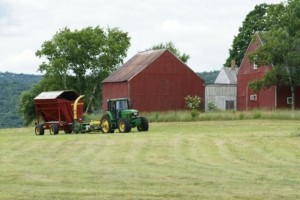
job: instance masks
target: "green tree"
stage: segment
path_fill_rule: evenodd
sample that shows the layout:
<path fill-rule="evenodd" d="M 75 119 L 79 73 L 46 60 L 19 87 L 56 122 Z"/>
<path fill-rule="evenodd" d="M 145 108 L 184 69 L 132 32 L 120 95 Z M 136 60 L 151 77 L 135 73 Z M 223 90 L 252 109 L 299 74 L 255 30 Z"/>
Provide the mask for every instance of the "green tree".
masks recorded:
<path fill-rule="evenodd" d="M 127 51 L 130 45 L 130 39 L 127 32 L 123 32 L 117 28 L 108 28 L 105 30 L 97 26 L 96 28 L 89 27 L 79 30 L 72 31 L 68 28 L 64 28 L 55 34 L 52 39 L 43 43 L 41 49 L 36 52 L 36 56 L 46 58 L 46 61 L 39 66 L 39 71 L 44 72 L 50 77 L 55 77 L 61 86 L 61 89 L 75 89 L 78 93 L 86 95 L 86 100 L 89 99 L 87 109 L 88 111 L 96 96 L 99 96 L 100 90 L 100 85 L 103 79 L 118 67 L 123 61 L 127 54 Z"/>
<path fill-rule="evenodd" d="M 260 31 L 267 31 L 272 23 L 277 20 L 277 18 L 276 11 L 281 9 L 276 5 L 269 5 L 265 3 L 262 4 L 254 6 L 256 7 L 250 12 L 249 12 L 242 24 L 242 27 L 239 28 L 239 32 L 237 36 L 235 36 L 233 41 L 232 46 L 229 50 L 229 56 L 226 60 L 224 67 L 230 67 L 231 63 L 231 60 L 235 60 L 238 67 L 241 63 L 248 46 L 251 41 L 253 36 L 255 32 Z"/>
<path fill-rule="evenodd" d="M 299 0 L 288 0 L 287 2 L 282 4 L 283 9 L 280 11 L 278 23 L 273 26 L 268 32 L 262 34 L 265 44 L 257 50 L 257 51 L 250 55 L 250 59 L 256 62 L 260 65 L 273 65 L 273 69 L 270 71 L 260 80 L 255 81 L 250 84 L 250 87 L 255 90 L 259 90 L 263 88 L 267 88 L 276 85 L 282 85 L 287 86 L 290 88 L 292 96 L 292 110 L 296 109 L 295 108 L 295 88 L 300 85 L 300 13 L 300 4 Z"/>
<path fill-rule="evenodd" d="M 28 125 L 33 121 L 35 117 L 35 113 L 34 102 L 33 100 L 35 96 L 34 95 L 31 91 L 25 91 L 21 93 L 18 109 L 18 111 L 23 119 L 24 119 L 24 125 Z"/>
<path fill-rule="evenodd" d="M 39 82 L 40 83 L 36 84 L 29 90 L 22 92 L 19 98 L 19 103 L 17 108 L 18 112 L 24 120 L 24 125 L 29 125 L 35 118 L 35 113 L 34 98 L 39 94 L 44 91 L 60 90 L 61 88 L 60 84 L 59 83 L 58 85 L 56 79 L 52 76 L 45 75 Z"/>
<path fill-rule="evenodd" d="M 187 63 L 187 62 L 190 57 L 188 54 L 182 53 L 175 47 L 174 43 L 170 41 L 171 42 L 167 42 L 164 44 L 165 43 L 160 43 L 151 47 L 151 48 L 145 50 L 154 50 L 167 49 L 173 53 L 176 57 L 182 61 L 182 62 Z"/>
<path fill-rule="evenodd" d="M 202 78 L 205 82 L 205 84 L 210 84 L 214 83 L 217 77 L 220 72 L 220 70 L 216 70 L 207 72 L 206 71 L 202 72 L 198 72 L 197 75 Z"/>
<path fill-rule="evenodd" d="M 43 91 L 60 90 L 74 90 L 81 94 L 86 94 L 85 100 L 87 103 L 86 111 L 95 105 L 100 106 L 101 100 L 101 90 L 100 88 L 102 80 L 115 70 L 123 61 L 127 54 L 127 51 L 130 45 L 130 39 L 127 32 L 123 32 L 117 28 L 108 28 L 104 30 L 98 27 L 88 27 L 81 30 L 76 30 L 72 31 L 66 27 L 55 34 L 52 39 L 43 43 L 40 50 L 36 51 L 36 55 L 41 58 L 45 58 L 45 60 L 39 67 L 39 71 L 45 73 L 43 79 L 29 90 L 23 93 L 20 97 L 18 110 L 24 119 L 27 126 L 35 118 L 34 107 L 33 98 Z"/>

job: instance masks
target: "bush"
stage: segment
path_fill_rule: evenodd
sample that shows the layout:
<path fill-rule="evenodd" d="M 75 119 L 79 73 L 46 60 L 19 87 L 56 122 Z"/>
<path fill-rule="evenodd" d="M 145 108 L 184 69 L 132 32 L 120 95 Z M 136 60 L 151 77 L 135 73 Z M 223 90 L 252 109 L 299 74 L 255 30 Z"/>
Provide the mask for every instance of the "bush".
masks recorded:
<path fill-rule="evenodd" d="M 208 111 L 217 111 L 218 109 L 214 102 L 209 102 L 208 105 Z"/>
<path fill-rule="evenodd" d="M 199 96 L 195 95 L 194 97 L 189 95 L 185 97 L 185 101 L 187 109 L 192 110 L 199 110 L 200 108 L 201 98 Z"/>
<path fill-rule="evenodd" d="M 194 109 L 194 110 L 191 111 L 191 115 L 193 120 L 195 120 L 199 115 L 200 114 L 199 111 Z"/>
<path fill-rule="evenodd" d="M 193 97 L 189 95 L 185 97 L 185 100 L 186 106 L 191 112 L 191 116 L 194 121 L 195 119 L 195 118 L 199 116 L 199 111 L 200 107 L 201 99 L 200 97 L 196 95 Z"/>

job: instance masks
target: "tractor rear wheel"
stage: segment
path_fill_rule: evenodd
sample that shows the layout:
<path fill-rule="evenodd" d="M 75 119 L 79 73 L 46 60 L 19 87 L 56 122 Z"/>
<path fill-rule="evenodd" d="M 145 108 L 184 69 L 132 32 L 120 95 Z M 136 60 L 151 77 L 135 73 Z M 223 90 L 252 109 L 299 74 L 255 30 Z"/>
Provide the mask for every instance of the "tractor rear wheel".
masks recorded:
<path fill-rule="evenodd" d="M 59 128 L 57 124 L 52 124 L 50 127 L 50 134 L 53 135 L 57 135 L 59 132 Z"/>
<path fill-rule="evenodd" d="M 149 125 L 148 120 L 144 117 L 140 117 L 141 122 L 140 126 L 137 126 L 138 131 L 148 131 L 149 127 Z"/>
<path fill-rule="evenodd" d="M 109 115 L 104 115 L 101 119 L 101 127 L 102 127 L 101 129 L 103 133 L 113 133 L 112 127 Z"/>
<path fill-rule="evenodd" d="M 38 124 L 40 125 L 36 125 L 35 128 L 35 134 L 38 135 L 44 135 L 44 128 L 42 124 Z"/>
<path fill-rule="evenodd" d="M 131 126 L 128 120 L 124 119 L 120 119 L 118 122 L 118 128 L 120 133 L 127 133 L 131 131 Z"/>

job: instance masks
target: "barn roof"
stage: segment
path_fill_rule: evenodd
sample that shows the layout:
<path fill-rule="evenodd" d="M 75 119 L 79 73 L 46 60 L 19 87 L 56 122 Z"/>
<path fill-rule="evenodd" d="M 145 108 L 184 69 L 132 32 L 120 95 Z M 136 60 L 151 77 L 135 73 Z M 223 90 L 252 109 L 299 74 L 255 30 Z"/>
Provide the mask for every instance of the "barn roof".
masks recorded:
<path fill-rule="evenodd" d="M 215 81 L 216 84 L 237 84 L 237 74 L 239 70 L 239 68 L 223 67 L 217 77 Z"/>
<path fill-rule="evenodd" d="M 254 42 L 258 40 L 261 45 L 264 45 L 266 43 L 266 39 L 264 35 L 264 32 L 258 31 L 256 32 L 255 32 L 253 37 L 248 46 L 245 53 L 244 52 L 244 56 L 242 60 L 239 68 L 241 68 L 244 61 L 244 59 L 248 58 L 247 51 L 248 53 L 249 49 L 253 42 Z M 241 71 L 243 70 L 238 70 Z"/>
<path fill-rule="evenodd" d="M 224 68 L 227 75 L 230 81 L 230 84 L 236 84 L 237 82 L 237 74 L 239 70 L 239 68 L 232 68 L 234 69 L 227 67 L 226 69 Z"/>
<path fill-rule="evenodd" d="M 163 49 L 164 50 L 153 50 L 141 52 L 138 53 L 129 60 L 122 66 L 119 68 L 108 77 L 104 79 L 102 83 L 119 82 L 124 82 L 129 80 L 140 72 L 148 66 L 167 50 Z"/>

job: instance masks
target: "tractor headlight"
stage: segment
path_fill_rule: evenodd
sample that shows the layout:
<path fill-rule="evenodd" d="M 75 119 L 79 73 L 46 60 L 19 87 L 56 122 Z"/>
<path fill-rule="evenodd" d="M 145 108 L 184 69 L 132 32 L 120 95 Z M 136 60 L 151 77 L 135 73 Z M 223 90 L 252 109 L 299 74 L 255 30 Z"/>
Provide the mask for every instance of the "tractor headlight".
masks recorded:
<path fill-rule="evenodd" d="M 134 112 L 133 114 L 132 112 L 132 117 L 135 118 L 138 116 L 138 112 Z"/>

